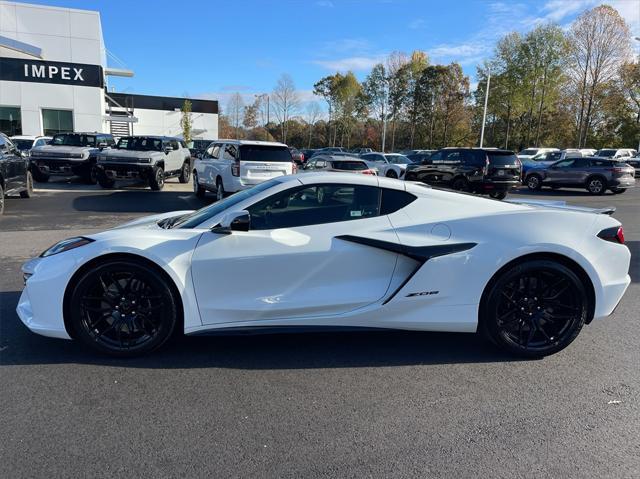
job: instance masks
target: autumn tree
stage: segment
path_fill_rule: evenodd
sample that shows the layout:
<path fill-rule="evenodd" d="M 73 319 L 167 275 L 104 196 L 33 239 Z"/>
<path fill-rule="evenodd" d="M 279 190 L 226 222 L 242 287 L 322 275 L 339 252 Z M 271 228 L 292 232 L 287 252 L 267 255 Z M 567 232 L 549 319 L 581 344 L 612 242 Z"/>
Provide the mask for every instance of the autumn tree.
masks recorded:
<path fill-rule="evenodd" d="M 283 74 L 279 79 L 271 95 L 274 113 L 280 125 L 281 131 L 281 142 L 287 143 L 288 121 L 297 111 L 299 107 L 299 98 L 295 88 L 295 85 L 291 76 L 287 74 Z"/>

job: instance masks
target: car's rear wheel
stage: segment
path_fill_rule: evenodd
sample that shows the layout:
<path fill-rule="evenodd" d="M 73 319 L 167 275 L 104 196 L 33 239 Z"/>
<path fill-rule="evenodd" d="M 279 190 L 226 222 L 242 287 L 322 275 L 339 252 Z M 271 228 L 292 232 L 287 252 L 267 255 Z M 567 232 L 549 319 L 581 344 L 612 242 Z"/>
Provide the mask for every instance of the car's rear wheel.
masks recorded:
<path fill-rule="evenodd" d="M 70 324 L 77 339 L 94 350 L 114 356 L 125 357 L 147 353 L 161 346 L 171 337 L 178 321 L 177 302 L 169 284 L 158 271 L 141 262 L 125 260 L 115 260 L 106 262 L 86 272 L 77 282 L 73 288 L 68 309 Z"/>
<path fill-rule="evenodd" d="M 607 188 L 607 183 L 604 178 L 599 176 L 595 176 L 588 179 L 586 183 L 586 188 L 589 193 L 596 195 L 603 195 Z"/>
<path fill-rule="evenodd" d="M 198 175 L 196 171 L 194 171 L 193 174 L 193 186 L 194 194 L 199 198 L 204 198 L 206 194 L 206 189 L 202 186 L 200 184 L 198 179 Z"/>
<path fill-rule="evenodd" d="M 149 182 L 150 188 L 155 191 L 161 190 L 164 186 L 164 180 L 165 182 L 164 174 L 164 170 L 161 166 L 153 167 L 151 175 Z"/>
<path fill-rule="evenodd" d="M 97 168 L 95 164 L 89 164 L 86 168 L 82 175 L 82 179 L 86 184 L 93 185 L 97 184 L 98 178 L 98 173 Z"/>
<path fill-rule="evenodd" d="M 29 198 L 33 196 L 33 179 L 31 171 L 27 171 L 26 175 L 25 184 L 25 189 L 19 193 L 22 198 Z"/>
<path fill-rule="evenodd" d="M 528 176 L 527 175 L 526 182 L 528 189 L 533 190 L 533 191 L 540 190 L 542 186 L 542 180 L 540 176 L 536 174 L 532 174 Z"/>
<path fill-rule="evenodd" d="M 589 313 L 589 297 L 585 285 L 573 270 L 561 263 L 550 260 L 531 260 L 519 264 L 505 271 L 490 283 L 489 289 L 483 298 L 480 321 L 482 330 L 489 339 L 501 348 L 513 354 L 528 357 L 541 357 L 556 353 L 569 345 L 577 336 L 585 322 Z"/>
<path fill-rule="evenodd" d="M 216 201 L 221 201 L 226 195 L 222 179 L 219 176 L 216 181 Z"/>
<path fill-rule="evenodd" d="M 185 184 L 189 182 L 190 176 L 190 171 L 191 173 L 189 161 L 185 161 L 183 165 L 178 179 L 180 183 Z"/>

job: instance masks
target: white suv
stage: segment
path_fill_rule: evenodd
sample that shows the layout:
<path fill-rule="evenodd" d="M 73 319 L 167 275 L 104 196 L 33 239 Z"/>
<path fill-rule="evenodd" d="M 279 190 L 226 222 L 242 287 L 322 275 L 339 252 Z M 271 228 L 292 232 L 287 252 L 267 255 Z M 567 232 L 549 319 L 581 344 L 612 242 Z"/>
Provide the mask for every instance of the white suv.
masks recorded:
<path fill-rule="evenodd" d="M 215 192 L 218 200 L 222 199 L 226 194 L 243 190 L 275 177 L 297 173 L 297 167 L 286 144 L 273 142 L 234 140 L 216 140 L 209 145 L 203 154 L 201 159 L 196 159 L 193 171 L 193 179 L 194 193 L 199 197 L 203 197 L 207 191 Z"/>

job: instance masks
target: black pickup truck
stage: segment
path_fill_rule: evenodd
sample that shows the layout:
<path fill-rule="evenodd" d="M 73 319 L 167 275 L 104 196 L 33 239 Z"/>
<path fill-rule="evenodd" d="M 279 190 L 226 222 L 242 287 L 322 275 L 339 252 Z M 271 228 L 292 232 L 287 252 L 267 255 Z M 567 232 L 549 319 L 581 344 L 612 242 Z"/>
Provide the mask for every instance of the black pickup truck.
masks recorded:
<path fill-rule="evenodd" d="M 5 196 L 17 194 L 24 198 L 28 198 L 32 196 L 33 188 L 33 183 L 30 168 L 29 159 L 25 154 L 20 152 L 6 135 L 0 133 L 0 214 L 4 212 Z"/>

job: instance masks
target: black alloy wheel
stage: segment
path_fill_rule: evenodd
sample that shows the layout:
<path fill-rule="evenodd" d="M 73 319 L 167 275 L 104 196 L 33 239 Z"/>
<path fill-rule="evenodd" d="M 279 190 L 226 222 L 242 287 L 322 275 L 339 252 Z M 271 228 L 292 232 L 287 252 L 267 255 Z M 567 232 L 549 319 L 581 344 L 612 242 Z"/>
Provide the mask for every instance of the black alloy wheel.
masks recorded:
<path fill-rule="evenodd" d="M 152 191 L 160 191 L 164 186 L 165 177 L 164 176 L 164 170 L 161 166 L 157 166 L 152 169 L 151 176 L 149 180 L 149 184 Z"/>
<path fill-rule="evenodd" d="M 33 195 L 33 179 L 31 171 L 27 170 L 25 181 L 25 188 L 24 190 L 20 192 L 20 197 L 23 198 L 31 198 Z"/>
<path fill-rule="evenodd" d="M 114 188 L 115 184 L 116 183 L 114 179 L 107 176 L 106 172 L 103 170 L 99 170 L 97 175 L 97 179 L 98 183 L 102 188 L 109 189 Z"/>
<path fill-rule="evenodd" d="M 520 264 L 504 272 L 493 284 L 483 304 L 481 320 L 482 328 L 491 341 L 511 353 L 526 357 L 541 357 L 556 353 L 570 344 L 577 336 L 585 322 L 589 313 L 589 299 L 585 286 L 575 272 L 563 264 L 549 260 L 532 260 Z"/>
<path fill-rule="evenodd" d="M 451 185 L 452 190 L 467 192 L 469 189 L 468 181 L 464 178 L 460 177 L 455 179 L 454 180 Z"/>
<path fill-rule="evenodd" d="M 71 324 L 75 332 L 75 336 L 92 349 L 114 356 L 132 356 L 146 353 L 161 346 L 172 335 L 177 323 L 177 306 L 171 288 L 159 273 L 145 264 L 132 261 L 110 261 L 90 270 L 78 281 L 73 290 L 69 309 Z"/>
<path fill-rule="evenodd" d="M 491 198 L 499 200 L 503 200 L 507 196 L 507 192 L 505 191 L 493 191 L 495 192 L 491 192 L 489 195 Z"/>
<path fill-rule="evenodd" d="M 389 178 L 397 179 L 398 177 L 395 171 L 393 170 L 389 170 L 386 175 Z"/>
<path fill-rule="evenodd" d="M 178 179 L 180 183 L 185 184 L 189 182 L 191 172 L 190 165 L 188 161 L 185 161 L 183 165 Z"/>
<path fill-rule="evenodd" d="M 87 166 L 87 167 L 82 177 L 86 184 L 93 185 L 97 184 L 98 180 L 98 170 L 96 164 L 91 164 Z"/>

